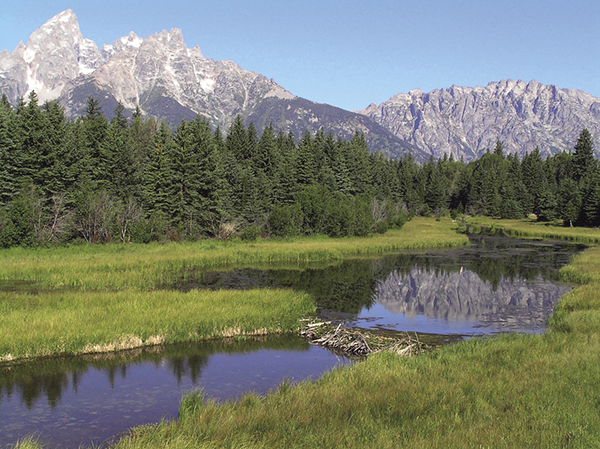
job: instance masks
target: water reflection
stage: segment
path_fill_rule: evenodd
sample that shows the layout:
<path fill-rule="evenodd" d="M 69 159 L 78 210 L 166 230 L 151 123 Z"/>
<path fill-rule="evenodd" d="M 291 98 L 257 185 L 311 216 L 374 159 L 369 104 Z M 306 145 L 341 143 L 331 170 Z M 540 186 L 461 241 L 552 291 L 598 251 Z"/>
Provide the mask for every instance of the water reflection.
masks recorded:
<path fill-rule="evenodd" d="M 384 307 L 386 312 L 379 310 L 368 310 L 360 314 L 358 318 L 367 318 L 371 326 L 382 326 L 396 328 L 400 326 L 405 330 L 429 333 L 459 333 L 469 335 L 510 330 L 536 332 L 545 328 L 547 319 L 551 314 L 558 299 L 569 290 L 569 286 L 552 283 L 539 278 L 531 280 L 501 278 L 493 282 L 485 281 L 477 274 L 468 270 L 457 272 L 434 273 L 430 270 L 416 268 L 407 273 L 392 272 L 384 281 L 379 283 L 377 290 L 377 303 Z M 426 317 L 431 320 L 415 320 L 420 316 Z M 397 318 L 398 314 L 404 318 L 400 324 Z M 451 322 L 452 326 L 445 325 L 444 322 Z M 460 323 L 460 330 L 456 329 Z"/>
<path fill-rule="evenodd" d="M 266 269 L 247 268 L 221 272 L 196 273 L 196 278 L 179 288 L 208 288 L 289 287 L 314 294 L 322 314 L 342 316 L 360 326 L 445 334 L 471 335 L 509 330 L 536 332 L 542 330 L 555 304 L 568 287 L 557 283 L 559 270 L 581 246 L 559 243 L 529 242 L 496 237 L 472 237 L 472 246 L 450 250 L 397 254 L 377 259 L 351 260 L 328 266 L 283 267 Z M 310 346 L 301 338 L 285 337 L 259 340 L 216 342 L 142 349 L 101 356 L 58 358 L 0 367 L 0 448 L 34 432 L 39 433 L 46 447 L 77 447 L 81 444 L 98 444 L 131 427 L 176 416 L 181 395 L 199 385 L 214 399 L 235 398 L 250 390 L 265 393 L 285 379 L 296 380 L 318 376 L 335 365 L 349 361 L 317 347 Z M 30 286 L 13 285 L 9 288 L 22 288 Z"/>
<path fill-rule="evenodd" d="M 202 388 L 209 398 L 220 400 L 234 399 L 249 391 L 265 394 L 284 380 L 295 382 L 311 377 L 315 378 L 333 367 L 351 361 L 321 348 L 308 345 L 303 339 L 291 336 L 254 339 L 210 342 L 139 349 L 105 355 L 93 355 L 81 357 L 52 358 L 2 367 L 0 371 L 0 447 L 15 443 L 19 439 L 34 432 L 40 435 L 45 447 L 77 447 L 82 444 L 97 445 L 134 426 L 176 417 L 181 395 L 194 388 Z"/>
<path fill-rule="evenodd" d="M 582 246 L 558 242 L 537 242 L 498 237 L 471 236 L 471 246 L 448 250 L 397 254 L 378 259 L 348 260 L 328 267 L 260 270 L 248 268 L 222 272 L 199 272 L 194 282 L 186 284 L 183 288 L 224 288 L 273 287 L 282 286 L 305 291 L 313 294 L 325 317 L 345 315 L 361 327 L 383 327 L 399 330 L 444 334 L 457 333 L 468 335 L 513 330 L 535 332 L 543 330 L 556 302 L 569 288 L 558 283 L 558 271 Z"/>

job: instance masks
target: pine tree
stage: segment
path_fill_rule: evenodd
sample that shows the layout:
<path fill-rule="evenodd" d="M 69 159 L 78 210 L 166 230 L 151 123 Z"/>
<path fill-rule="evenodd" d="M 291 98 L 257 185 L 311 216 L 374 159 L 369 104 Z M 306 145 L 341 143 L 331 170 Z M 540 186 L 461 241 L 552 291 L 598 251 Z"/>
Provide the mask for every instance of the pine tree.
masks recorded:
<path fill-rule="evenodd" d="M 563 178 L 560 183 L 557 194 L 557 209 L 560 219 L 562 219 L 565 225 L 572 226 L 577 220 L 581 212 L 582 201 L 579 189 L 579 184 L 570 178 Z"/>
<path fill-rule="evenodd" d="M 103 165 L 101 163 L 101 148 L 106 136 L 108 128 L 108 122 L 101 109 L 100 102 L 92 97 L 88 97 L 84 116 L 82 118 L 82 135 L 85 152 L 85 170 L 89 172 L 90 179 L 95 180 L 105 179 L 106 175 L 102 172 Z"/>
<path fill-rule="evenodd" d="M 372 176 L 371 167 L 369 163 L 369 153 L 368 148 L 364 134 L 357 131 L 354 134 L 350 142 L 351 151 L 347 159 L 347 163 L 350 171 L 352 186 L 352 195 L 359 195 L 368 192 L 372 183 Z"/>
<path fill-rule="evenodd" d="M 429 174 L 425 190 L 425 202 L 434 213 L 435 214 L 440 214 L 446 207 L 446 194 L 442 180 L 442 176 L 440 172 L 436 167 L 429 172 Z"/>
<path fill-rule="evenodd" d="M 172 225 L 189 236 L 195 235 L 198 229 L 198 219 L 197 214 L 201 206 L 199 188 L 201 175 L 199 157 L 192 124 L 190 127 L 183 118 L 175 134 L 175 144 L 169 158 L 170 166 L 172 208 L 171 213 Z"/>
<path fill-rule="evenodd" d="M 0 208 L 9 203 L 16 195 L 19 187 L 19 174 L 21 162 L 19 160 L 17 127 L 16 120 L 16 113 L 7 101 L 6 95 L 3 95 L 0 104 Z"/>
<path fill-rule="evenodd" d="M 38 103 L 38 96 L 33 90 L 29 95 L 29 100 L 27 104 L 18 115 L 20 128 L 21 140 L 21 150 L 22 156 L 20 177 L 23 184 L 34 183 L 43 180 L 42 174 L 48 166 L 49 148 L 48 142 L 46 142 L 46 133 L 48 126 L 44 121 L 46 117 L 43 115 Z"/>
<path fill-rule="evenodd" d="M 318 169 L 313 146 L 313 141 L 309 131 L 306 130 L 300 142 L 298 153 L 297 166 L 297 182 L 299 187 L 303 187 L 315 184 L 318 178 Z"/>
<path fill-rule="evenodd" d="M 67 139 L 68 134 L 67 123 L 63 107 L 57 101 L 45 102 L 41 109 L 43 114 L 46 118 L 44 122 L 47 129 L 45 133 L 45 138 L 47 147 L 46 154 L 46 169 L 39 173 L 44 180 L 35 184 L 42 186 L 46 195 L 57 195 L 65 192 L 71 179 L 69 172 L 70 166 L 73 162 L 68 156 L 69 146 Z"/>
<path fill-rule="evenodd" d="M 237 115 L 230 127 L 225 141 L 228 151 L 235 157 L 237 161 L 245 161 L 249 159 L 251 155 L 249 140 L 247 131 L 243 123 L 241 116 Z"/>
<path fill-rule="evenodd" d="M 592 175 L 596 169 L 597 165 L 597 162 L 594 157 L 593 143 L 591 134 L 587 129 L 583 129 L 574 148 L 575 152 L 573 155 L 573 177 L 576 182 L 578 182 Z"/>
<path fill-rule="evenodd" d="M 196 210 L 197 222 L 200 227 L 204 232 L 218 221 L 220 216 L 219 201 L 218 196 L 220 192 L 216 182 L 217 169 L 219 161 L 217 150 L 211 129 L 207 120 L 199 117 L 189 123 L 193 136 L 196 165 L 194 169 L 198 174 L 196 186 L 192 187 L 197 190 L 198 198 L 198 202 Z"/>
<path fill-rule="evenodd" d="M 144 195 L 146 207 L 149 212 L 160 219 L 165 219 L 170 216 L 171 208 L 171 177 L 169 156 L 173 150 L 174 144 L 171 131 L 164 121 L 160 124 L 158 132 L 155 135 L 154 150 L 146 167 L 144 173 L 143 181 L 144 187 Z"/>
<path fill-rule="evenodd" d="M 140 188 L 141 174 L 141 168 L 130 144 L 129 137 L 129 125 L 124 113 L 124 107 L 120 102 L 115 109 L 114 114 L 100 147 L 100 164 L 98 175 L 100 186 L 108 191 L 111 195 L 124 201 L 133 198 L 140 198 L 141 194 Z"/>
<path fill-rule="evenodd" d="M 595 227 L 600 226 L 600 174 L 597 169 L 595 172 L 580 181 L 580 186 L 582 194 L 582 199 L 580 213 L 577 222 L 578 225 L 591 226 Z"/>
<path fill-rule="evenodd" d="M 234 190 L 232 186 L 231 181 L 238 179 L 238 168 L 236 158 L 229 152 L 219 126 L 218 126 L 213 135 L 216 159 L 215 174 L 215 183 L 217 203 L 217 208 L 219 212 L 219 223 L 213 224 L 213 233 L 217 234 L 220 223 L 232 221 L 236 216 L 235 203 L 236 205 Z"/>
<path fill-rule="evenodd" d="M 333 174 L 334 186 L 334 191 L 346 195 L 350 195 L 352 190 L 352 184 L 350 172 L 350 169 L 346 160 L 348 148 L 344 146 L 344 142 L 339 140 L 332 142 L 328 140 L 326 146 Z M 330 137 L 333 141 L 333 136 Z"/>

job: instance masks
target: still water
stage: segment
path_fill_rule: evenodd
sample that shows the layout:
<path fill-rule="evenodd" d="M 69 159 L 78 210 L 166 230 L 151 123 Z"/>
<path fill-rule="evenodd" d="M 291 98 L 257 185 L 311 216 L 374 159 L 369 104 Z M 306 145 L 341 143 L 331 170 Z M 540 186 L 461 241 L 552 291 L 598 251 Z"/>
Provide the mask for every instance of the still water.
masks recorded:
<path fill-rule="evenodd" d="M 348 325 L 362 328 L 405 331 L 447 335 L 454 339 L 510 331 L 542 333 L 557 301 L 570 288 L 558 281 L 558 271 L 581 246 L 561 243 L 531 242 L 495 237 L 471 237 L 471 246 L 452 250 L 396 254 L 377 259 L 351 260 L 325 267 L 289 266 L 272 269 L 241 268 L 224 272 L 200 272 L 176 288 L 212 288 L 287 287 L 309 292 L 315 296 L 322 317 L 344 320 Z M 286 380 L 295 382 L 310 378 L 315 379 L 334 367 L 352 362 L 296 337 L 271 337 L 257 340 L 199 343 L 129 351 L 110 355 L 47 359 L 0 368 L 0 447 L 6 447 L 27 435 L 37 434 L 46 447 L 75 447 L 111 441 L 133 426 L 176 418 L 180 399 L 185 392 L 200 387 L 209 399 L 234 400 L 250 390 L 262 395 Z"/>
<path fill-rule="evenodd" d="M 336 366 L 350 363 L 349 359 L 338 356 L 322 348 L 309 345 L 299 337 L 270 337 L 243 341 L 215 342 L 174 345 L 161 348 L 143 349 L 108 355 L 48 359 L 0 368 L 0 447 L 6 447 L 27 435 L 37 434 L 46 447 L 76 448 L 80 445 L 98 445 L 117 437 L 131 427 L 177 417 L 179 401 L 185 393 L 200 387 L 208 398 L 219 400 L 235 399 L 250 391 L 264 395 L 284 381 L 293 382 L 319 377 Z"/>
<path fill-rule="evenodd" d="M 559 282 L 559 270 L 583 246 L 559 242 L 528 241 L 494 236 L 470 236 L 471 245 L 451 250 L 395 254 L 376 259 L 348 260 L 333 266 L 316 268 L 259 270 L 250 268 L 233 270 L 226 272 L 202 272 L 181 288 L 245 288 L 253 286 L 268 287 L 284 286 L 309 292 L 315 297 L 323 317 L 344 319 L 356 327 L 449 335 L 472 336 L 511 331 L 539 333 L 547 328 L 547 320 L 559 298 L 571 288 Z"/>

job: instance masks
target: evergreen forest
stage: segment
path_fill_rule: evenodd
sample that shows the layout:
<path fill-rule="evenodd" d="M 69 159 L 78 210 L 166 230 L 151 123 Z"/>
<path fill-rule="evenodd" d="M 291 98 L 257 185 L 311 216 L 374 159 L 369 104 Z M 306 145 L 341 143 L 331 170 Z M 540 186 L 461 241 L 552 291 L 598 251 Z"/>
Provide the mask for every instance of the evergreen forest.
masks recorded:
<path fill-rule="evenodd" d="M 313 135 L 307 131 L 301 136 L 275 131 L 271 125 L 259 130 L 238 116 L 228 130 L 215 129 L 201 116 L 187 122 L 184 118 L 174 131 L 161 121 L 143 116 L 138 108 L 129 119 L 119 103 L 111 120 L 107 120 L 96 99 L 89 97 L 84 115 L 70 121 L 57 101 L 40 104 L 34 91 L 14 108 L 4 95 L 0 101 L 0 247 L 45 245 L 52 243 L 83 242 L 94 243 L 159 241 L 239 236 L 251 240 L 259 236 L 292 237 L 297 235 L 322 234 L 338 237 L 384 232 L 391 227 L 400 227 L 412 216 L 477 214 L 516 220 L 534 213 L 540 221 L 561 222 L 566 226 L 600 226 L 600 166 L 594 157 L 591 133 L 583 129 L 573 150 L 542 158 L 538 149 L 521 158 L 515 154 L 505 154 L 501 141 L 477 160 L 467 163 L 446 156 L 420 165 L 410 155 L 396 160 L 369 151 L 364 136 L 358 132 L 349 140 L 336 137 L 322 129 Z"/>

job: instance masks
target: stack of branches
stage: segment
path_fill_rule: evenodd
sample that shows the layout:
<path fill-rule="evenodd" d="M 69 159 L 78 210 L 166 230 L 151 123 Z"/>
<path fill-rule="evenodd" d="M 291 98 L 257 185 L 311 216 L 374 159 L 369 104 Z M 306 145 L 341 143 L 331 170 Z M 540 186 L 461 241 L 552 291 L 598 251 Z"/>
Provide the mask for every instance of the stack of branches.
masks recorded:
<path fill-rule="evenodd" d="M 363 357 L 379 352 L 392 352 L 402 356 L 410 356 L 419 354 L 432 347 L 420 341 L 416 332 L 413 337 L 407 333 L 401 333 L 393 337 L 376 334 L 360 329 L 350 329 L 343 327 L 341 322 L 336 326 L 330 321 L 324 321 L 312 320 L 300 332 L 301 336 L 307 339 L 310 343 L 323 346 L 348 356 Z"/>

